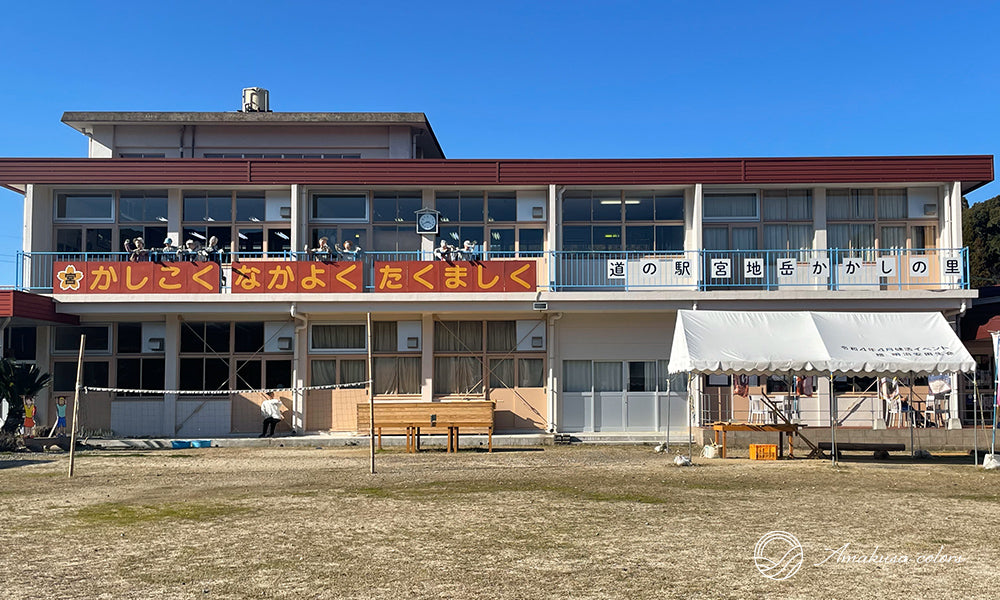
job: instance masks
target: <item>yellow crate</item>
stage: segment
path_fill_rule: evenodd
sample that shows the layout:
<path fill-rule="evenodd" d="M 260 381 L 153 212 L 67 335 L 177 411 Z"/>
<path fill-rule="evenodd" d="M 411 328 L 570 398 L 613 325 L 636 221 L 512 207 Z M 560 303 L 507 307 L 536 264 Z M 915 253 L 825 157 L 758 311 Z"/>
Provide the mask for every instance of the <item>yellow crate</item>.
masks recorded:
<path fill-rule="evenodd" d="M 749 456 L 751 460 L 777 460 L 777 444 L 751 444 L 749 447 Z"/>

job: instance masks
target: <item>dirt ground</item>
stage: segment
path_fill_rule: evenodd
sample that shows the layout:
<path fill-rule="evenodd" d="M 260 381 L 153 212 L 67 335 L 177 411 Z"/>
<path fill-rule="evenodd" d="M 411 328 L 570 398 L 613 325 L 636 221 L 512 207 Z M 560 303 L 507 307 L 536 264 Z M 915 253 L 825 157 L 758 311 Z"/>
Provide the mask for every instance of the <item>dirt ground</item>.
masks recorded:
<path fill-rule="evenodd" d="M 773 462 L 697 459 L 695 467 L 679 468 L 647 447 L 572 446 L 461 452 L 378 453 L 378 475 L 369 475 L 367 448 L 243 448 L 80 453 L 73 480 L 66 477 L 68 458 L 65 454 L 0 455 L 0 587 L 7 598 L 727 598 L 996 598 L 1000 543 L 1000 473 L 983 471 L 963 461 L 936 458 L 929 461 L 844 461 L 838 468 L 818 459 Z M 754 563 L 757 540 L 772 530 L 786 530 L 802 544 L 802 568 L 782 582 L 764 577 Z M 760 555 L 776 560 L 785 549 L 778 542 L 764 546 Z"/>

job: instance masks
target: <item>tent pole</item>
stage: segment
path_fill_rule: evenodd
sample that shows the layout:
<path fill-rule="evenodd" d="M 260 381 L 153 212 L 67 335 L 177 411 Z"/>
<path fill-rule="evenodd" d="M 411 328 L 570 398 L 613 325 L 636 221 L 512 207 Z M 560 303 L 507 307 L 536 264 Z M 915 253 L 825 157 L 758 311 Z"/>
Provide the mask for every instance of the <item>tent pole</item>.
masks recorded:
<path fill-rule="evenodd" d="M 836 431 L 836 414 L 835 405 L 836 403 L 834 389 L 834 379 L 833 372 L 830 372 L 829 379 L 829 405 L 830 417 L 831 439 L 831 460 L 833 465 L 837 465 Z"/>
<path fill-rule="evenodd" d="M 908 385 L 909 390 L 908 399 L 908 405 L 910 432 L 910 437 L 911 457 L 915 457 L 914 442 L 914 431 L 916 414 L 914 408 L 913 381 L 913 373 L 911 370 Z"/>
<path fill-rule="evenodd" d="M 669 447 L 669 437 L 670 425 L 669 421 L 670 411 L 670 391 L 671 385 L 670 376 L 668 373 L 666 384 L 667 412 L 667 427 L 665 431 L 664 442 L 664 446 L 665 448 Z"/>
<path fill-rule="evenodd" d="M 976 403 L 979 396 L 978 385 L 978 378 L 976 373 L 974 372 L 973 380 L 974 394 L 973 414 L 974 420 L 973 435 L 974 457 L 974 465 L 978 465 L 978 439 L 977 418 L 975 413 Z"/>
<path fill-rule="evenodd" d="M 694 406 L 692 395 L 693 391 L 692 384 L 693 376 L 689 371 L 688 382 L 688 405 L 689 437 L 689 449 L 688 458 L 693 460 L 693 428 Z"/>
<path fill-rule="evenodd" d="M 1000 394 L 996 394 L 993 405 L 993 423 L 992 427 L 991 450 L 991 454 L 995 455 L 996 451 L 995 448 L 996 436 L 998 421 L 997 413 L 1000 406 Z"/>

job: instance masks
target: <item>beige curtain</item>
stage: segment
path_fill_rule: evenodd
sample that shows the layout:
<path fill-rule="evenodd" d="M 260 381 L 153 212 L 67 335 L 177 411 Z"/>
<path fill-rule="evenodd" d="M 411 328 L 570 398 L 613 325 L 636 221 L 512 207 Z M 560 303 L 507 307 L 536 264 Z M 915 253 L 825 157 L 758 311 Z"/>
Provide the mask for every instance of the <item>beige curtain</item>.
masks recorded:
<path fill-rule="evenodd" d="M 361 324 L 353 325 L 313 325 L 312 332 L 312 347 L 316 349 L 362 349 L 366 348 L 365 339 L 365 325 Z"/>
<path fill-rule="evenodd" d="M 336 360 L 311 360 L 311 372 L 310 385 L 331 385 L 337 383 L 336 364 Z"/>
<path fill-rule="evenodd" d="M 540 358 L 520 358 L 518 361 L 518 387 L 533 387 L 537 388 L 544 387 L 544 360 Z"/>
<path fill-rule="evenodd" d="M 487 323 L 487 351 L 492 352 L 507 353 L 515 351 L 517 346 L 516 321 L 491 321 Z"/>
<path fill-rule="evenodd" d="M 481 352 L 483 347 L 482 342 L 482 321 L 440 321 L 435 323 L 434 336 L 434 351 L 451 352 Z"/>
<path fill-rule="evenodd" d="M 483 394 L 482 364 L 477 357 L 436 357 L 434 365 L 434 394 Z"/>
<path fill-rule="evenodd" d="M 393 321 L 377 321 L 373 323 L 373 352 L 393 352 L 397 351 L 397 324 Z"/>

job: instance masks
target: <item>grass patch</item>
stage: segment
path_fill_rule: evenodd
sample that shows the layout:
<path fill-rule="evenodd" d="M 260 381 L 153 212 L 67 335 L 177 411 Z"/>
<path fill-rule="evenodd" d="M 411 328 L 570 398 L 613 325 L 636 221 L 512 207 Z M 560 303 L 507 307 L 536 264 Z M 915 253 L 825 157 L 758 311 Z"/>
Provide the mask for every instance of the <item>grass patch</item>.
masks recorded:
<path fill-rule="evenodd" d="M 531 482 L 452 481 L 439 481 L 404 487 L 366 487 L 347 491 L 371 498 L 416 501 L 439 501 L 443 499 L 455 499 L 474 494 L 483 495 L 502 493 L 538 493 L 555 495 L 561 498 L 597 502 L 622 502 L 648 504 L 667 504 L 675 501 L 671 498 L 638 492 L 620 491 L 613 492 L 600 490 Z"/>
<path fill-rule="evenodd" d="M 75 516 L 78 521 L 86 525 L 113 525 L 124 526 L 139 525 L 151 522 L 169 520 L 206 521 L 249 512 L 250 508 L 215 503 L 211 504 L 187 503 L 172 503 L 157 505 L 135 505 L 116 502 L 107 502 L 82 508 L 77 511 Z"/>

